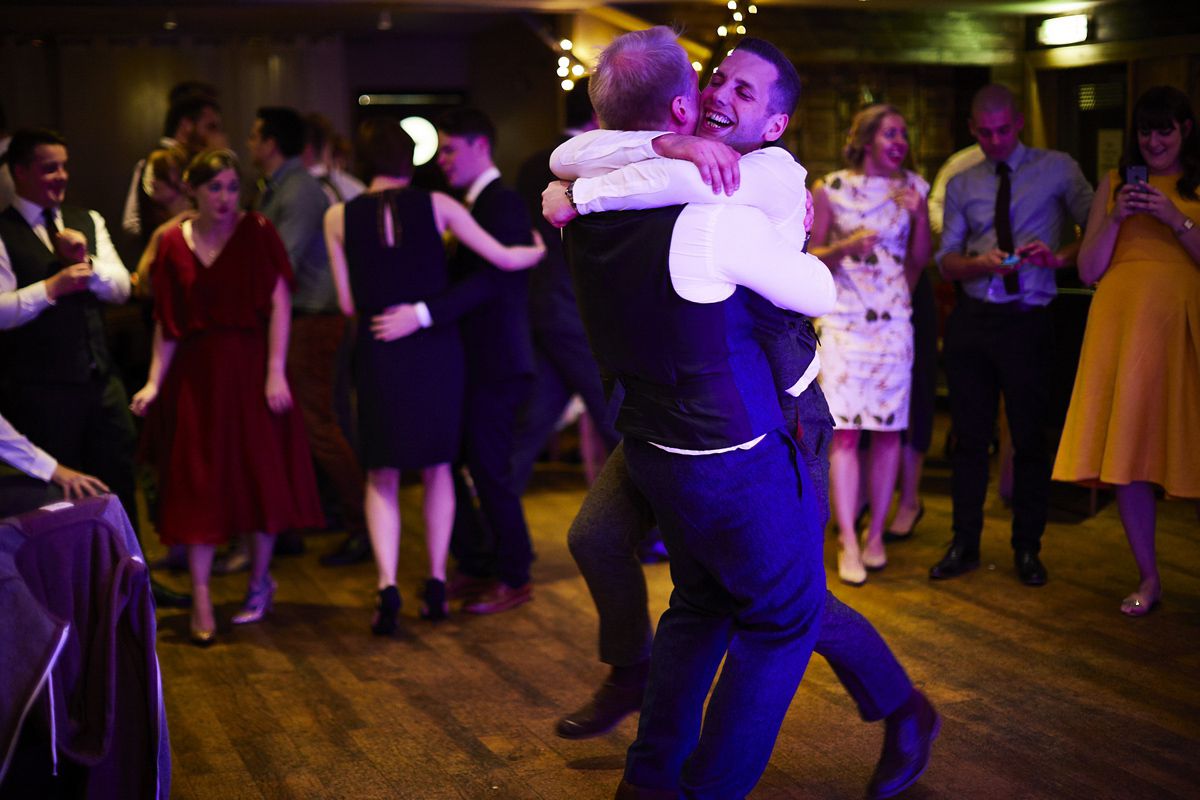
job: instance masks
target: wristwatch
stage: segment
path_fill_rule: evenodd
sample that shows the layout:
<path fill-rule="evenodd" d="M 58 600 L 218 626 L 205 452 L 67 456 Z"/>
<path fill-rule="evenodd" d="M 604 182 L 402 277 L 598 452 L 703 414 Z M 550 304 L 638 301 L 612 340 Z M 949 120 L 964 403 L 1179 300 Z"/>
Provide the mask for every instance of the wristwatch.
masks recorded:
<path fill-rule="evenodd" d="M 1195 227 L 1195 223 L 1189 218 L 1185 217 L 1184 221 L 1176 228 L 1174 232 L 1178 236 L 1182 236 Z"/>
<path fill-rule="evenodd" d="M 565 191 L 566 198 L 574 210 L 578 211 L 577 207 L 574 200 L 573 193 L 574 182 L 572 182 L 567 184 Z"/>

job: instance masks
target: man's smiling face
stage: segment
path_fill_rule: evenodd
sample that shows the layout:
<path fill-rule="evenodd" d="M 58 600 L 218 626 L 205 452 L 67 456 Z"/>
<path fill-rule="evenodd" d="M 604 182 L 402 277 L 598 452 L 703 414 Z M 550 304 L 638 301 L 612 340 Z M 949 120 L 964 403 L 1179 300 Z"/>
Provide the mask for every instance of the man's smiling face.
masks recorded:
<path fill-rule="evenodd" d="M 700 117 L 696 131 L 697 136 L 722 142 L 744 154 L 759 148 L 764 142 L 778 137 L 787 121 L 787 115 L 771 113 L 771 90 L 778 77 L 776 66 L 759 56 L 743 50 L 734 50 L 715 71 L 708 85 L 701 94 Z M 781 116 L 783 125 L 776 129 Z"/>

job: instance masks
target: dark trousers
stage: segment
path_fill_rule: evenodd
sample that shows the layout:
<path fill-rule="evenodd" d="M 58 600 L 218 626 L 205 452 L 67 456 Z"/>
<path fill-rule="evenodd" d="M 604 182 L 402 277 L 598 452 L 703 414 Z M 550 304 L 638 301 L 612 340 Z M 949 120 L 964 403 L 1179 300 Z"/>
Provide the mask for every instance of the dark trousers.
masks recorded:
<path fill-rule="evenodd" d="M 520 376 L 504 380 L 467 384 L 464 408 L 463 462 L 467 466 L 479 500 L 479 516 L 456 471 L 456 494 L 458 500 L 451 549 L 461 572 L 474 575 L 494 575 L 509 587 L 518 588 L 529 581 L 532 558 L 532 545 L 521 502 L 512 477 L 514 430 L 518 413 L 529 392 L 530 376 Z"/>
<path fill-rule="evenodd" d="M 655 636 L 638 735 L 627 754 L 625 779 L 638 786 L 678 790 L 685 798 L 742 798 L 754 787 L 768 761 L 784 717 L 805 670 L 820 630 L 826 591 L 821 555 L 822 539 L 813 489 L 794 440 L 779 428 L 751 448 L 700 456 L 674 455 L 647 443 L 627 438 L 622 442 L 631 478 L 651 504 L 667 547 L 674 589 Z M 712 696 L 705 711 L 705 699 L 712 686 Z"/>
<path fill-rule="evenodd" d="M 352 533 L 365 530 L 364 509 L 364 477 L 354 452 L 344 434 L 335 407 L 335 378 L 337 374 L 339 349 L 346 331 L 345 319 L 339 315 L 296 316 L 292 319 L 287 358 L 287 374 L 294 400 L 303 417 L 311 454 L 334 487 L 347 530 Z"/>
<path fill-rule="evenodd" d="M 128 398 L 123 385 L 116 376 L 97 373 L 85 383 L 53 383 L 23 384 L 13 387 L 5 406 L 5 415 L 15 428 L 65 466 L 95 476 L 105 483 L 119 499 L 136 532 L 139 528 L 133 462 L 136 434 Z"/>
<path fill-rule="evenodd" d="M 955 439 L 952 476 L 953 528 L 955 541 L 978 549 L 983 525 L 983 509 L 988 485 L 989 449 L 993 437 L 999 398 L 1003 393 L 1014 449 L 1013 521 L 1011 543 L 1014 550 L 1038 552 L 1046 522 L 1051 470 L 1051 461 L 1045 429 L 1045 419 L 1054 331 L 1048 308 L 1009 312 L 963 295 L 947 320 L 943 356 L 949 392 L 952 426 Z"/>
<path fill-rule="evenodd" d="M 44 505 L 58 501 L 64 497 L 60 486 L 26 475 L 4 465 L 0 465 L 0 519 L 28 512 Z"/>
<path fill-rule="evenodd" d="M 515 435 L 513 463 L 513 478 L 516 491 L 523 492 L 528 482 L 535 461 L 573 394 L 580 395 L 596 428 L 610 453 L 620 439 L 620 435 L 605 422 L 606 405 L 599 370 L 583 332 L 534 330 L 535 369 L 532 387 L 519 415 Z"/>

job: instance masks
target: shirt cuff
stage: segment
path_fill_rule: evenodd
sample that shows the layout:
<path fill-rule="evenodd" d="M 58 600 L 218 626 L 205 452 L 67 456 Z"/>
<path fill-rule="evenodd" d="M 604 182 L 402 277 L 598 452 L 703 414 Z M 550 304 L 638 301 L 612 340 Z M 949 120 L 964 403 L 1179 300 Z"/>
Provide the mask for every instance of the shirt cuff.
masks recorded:
<path fill-rule="evenodd" d="M 43 303 L 49 306 L 55 306 L 57 301 L 48 294 L 46 281 L 42 280 L 30 286 L 27 298 L 32 305 L 40 307 Z"/>
<path fill-rule="evenodd" d="M 47 482 L 51 480 L 59 463 L 51 456 L 39 448 L 35 448 L 35 456 L 33 461 L 29 466 L 29 474 L 34 477 Z"/>
<path fill-rule="evenodd" d="M 421 328 L 429 328 L 433 323 L 429 310 L 425 302 L 419 300 L 414 306 L 414 310 Z"/>

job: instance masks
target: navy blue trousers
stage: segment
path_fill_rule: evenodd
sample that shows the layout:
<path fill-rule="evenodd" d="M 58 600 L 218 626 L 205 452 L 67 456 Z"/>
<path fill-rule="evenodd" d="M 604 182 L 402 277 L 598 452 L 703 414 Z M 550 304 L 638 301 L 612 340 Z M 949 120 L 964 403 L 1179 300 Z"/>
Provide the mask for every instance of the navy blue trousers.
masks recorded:
<path fill-rule="evenodd" d="M 675 788 L 686 798 L 742 798 L 754 787 L 767 763 L 784 716 L 805 671 L 820 629 L 826 591 L 821 555 L 823 535 L 813 487 L 794 440 L 780 428 L 749 449 L 702 456 L 677 455 L 627 437 L 623 445 L 630 475 L 653 509 L 669 553 L 674 591 L 656 632 L 637 739 L 628 751 L 625 778 L 635 785 L 654 788 Z M 705 713 L 704 702 L 723 657 L 725 661 Z"/>

